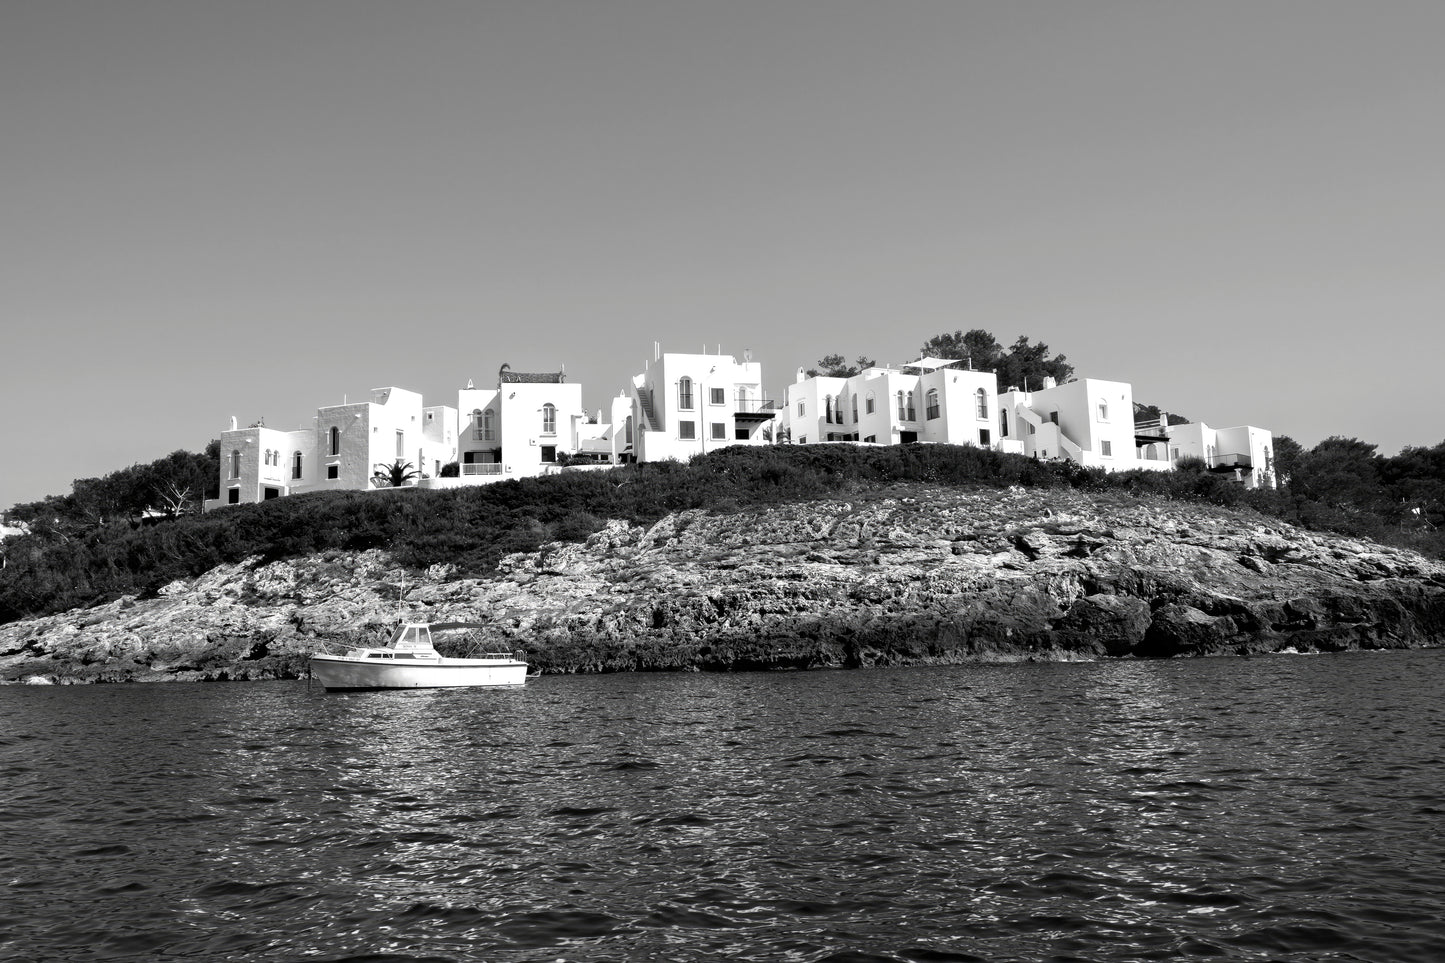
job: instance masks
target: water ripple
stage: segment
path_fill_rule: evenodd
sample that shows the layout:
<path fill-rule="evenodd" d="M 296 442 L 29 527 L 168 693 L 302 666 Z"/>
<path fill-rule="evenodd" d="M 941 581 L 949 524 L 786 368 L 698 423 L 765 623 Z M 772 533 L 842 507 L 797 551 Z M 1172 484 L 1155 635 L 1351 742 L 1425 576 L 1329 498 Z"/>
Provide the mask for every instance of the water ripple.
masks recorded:
<path fill-rule="evenodd" d="M 422 692 L 325 695 L 297 683 L 6 689 L 0 702 L 0 778 L 7 789 L 0 840 L 0 958 L 35 960 L 795 960 L 799 961 L 1140 960 L 1214 957 L 1248 961 L 1421 961 L 1445 958 L 1437 690 L 1445 678 L 1445 652 L 1376 656 L 978 667 L 930 670 L 538 679 L 521 692 Z"/>

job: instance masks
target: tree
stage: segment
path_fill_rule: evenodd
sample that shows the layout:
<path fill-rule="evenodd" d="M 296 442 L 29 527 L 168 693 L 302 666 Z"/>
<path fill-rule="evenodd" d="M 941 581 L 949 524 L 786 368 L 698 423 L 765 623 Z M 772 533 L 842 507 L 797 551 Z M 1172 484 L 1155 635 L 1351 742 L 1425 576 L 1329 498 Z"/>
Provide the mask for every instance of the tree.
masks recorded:
<path fill-rule="evenodd" d="M 1036 389 L 1043 386 L 1044 378 L 1051 377 L 1060 383 L 1072 378 L 1074 370 L 1063 354 L 1049 357 L 1049 347 L 1043 343 L 1033 343 L 1025 336 L 1020 336 L 1010 348 L 1004 350 L 991 333 L 979 328 L 967 332 L 959 331 L 937 335 L 923 345 L 920 352 L 926 356 L 967 361 L 973 369 L 995 372 L 1000 391 L 1010 388 Z"/>
<path fill-rule="evenodd" d="M 995 370 L 1001 391 L 1013 386 L 1027 390 L 1043 387 L 1044 378 L 1053 378 L 1056 383 L 1062 383 L 1073 377 L 1073 368 L 1062 354 L 1049 357 L 1049 346 L 1042 342 L 1033 345 L 1027 337 L 1021 336 L 1003 356 Z"/>
<path fill-rule="evenodd" d="M 843 355 L 834 353 L 825 356 L 817 362 L 817 367 L 808 369 L 806 373 L 809 377 L 833 377 L 846 378 L 859 374 L 862 370 L 875 366 L 876 361 L 861 354 L 851 366 Z"/>
<path fill-rule="evenodd" d="M 1376 453 L 1377 446 L 1354 438 L 1329 436 L 1309 451 L 1299 455 L 1291 466 L 1289 483 L 1292 491 L 1318 502 L 1338 508 L 1373 509 L 1379 506 L 1383 492 L 1378 476 L 1378 463 L 1382 460 Z M 1279 451 L 1278 439 L 1274 450 Z"/>
<path fill-rule="evenodd" d="M 381 463 L 374 466 L 373 482 L 380 487 L 400 488 L 407 482 L 419 478 L 422 474 L 410 463 L 398 459 L 391 464 Z"/>
<path fill-rule="evenodd" d="M 1305 449 L 1289 435 L 1274 435 L 1272 447 L 1273 468 L 1278 484 L 1282 486 L 1289 486 L 1297 463 L 1305 453 Z"/>
<path fill-rule="evenodd" d="M 1157 405 L 1145 404 L 1134 401 L 1134 417 L 1136 425 L 1141 424 L 1153 424 L 1162 416 L 1166 415 Z M 1189 418 L 1171 412 L 1167 413 L 1167 420 L 1169 425 L 1185 424 L 1189 422 Z"/>
<path fill-rule="evenodd" d="M 970 361 L 976 370 L 996 370 L 1003 353 L 1002 347 L 990 332 L 980 329 L 973 329 L 967 332 L 958 331 L 936 335 L 923 345 L 920 351 L 922 356 Z"/>

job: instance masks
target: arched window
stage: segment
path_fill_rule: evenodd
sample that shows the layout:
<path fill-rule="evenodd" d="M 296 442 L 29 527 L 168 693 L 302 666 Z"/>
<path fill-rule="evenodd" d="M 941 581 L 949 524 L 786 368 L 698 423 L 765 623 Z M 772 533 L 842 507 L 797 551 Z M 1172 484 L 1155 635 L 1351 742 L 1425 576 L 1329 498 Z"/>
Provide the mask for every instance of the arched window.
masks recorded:
<path fill-rule="evenodd" d="M 494 422 L 495 414 L 490 408 L 481 412 L 480 427 L 480 439 L 490 441 L 495 440 L 495 424 Z"/>
<path fill-rule="evenodd" d="M 875 411 L 875 397 L 873 392 L 869 391 L 866 395 L 865 400 L 865 412 L 872 415 Z"/>
<path fill-rule="evenodd" d="M 472 413 L 472 421 L 474 428 L 474 435 L 477 440 L 484 440 L 483 432 L 482 409 L 474 409 Z"/>
<path fill-rule="evenodd" d="M 907 420 L 911 421 L 916 420 L 915 395 L 913 391 L 906 392 L 907 402 Z"/>
<path fill-rule="evenodd" d="M 989 417 L 987 393 L 984 388 L 978 388 L 975 394 L 976 406 L 976 417 L 980 420 L 985 420 Z"/>
<path fill-rule="evenodd" d="M 834 421 L 833 410 L 833 398 L 825 395 L 823 399 L 824 403 L 825 417 L 825 422 L 830 424 Z"/>
<path fill-rule="evenodd" d="M 543 405 L 542 410 L 542 434 L 556 434 L 556 409 L 554 405 L 548 403 Z"/>
<path fill-rule="evenodd" d="M 340 454 L 340 429 L 336 426 L 332 426 L 329 431 L 329 454 L 333 456 Z"/>
<path fill-rule="evenodd" d="M 856 424 L 858 420 L 858 396 L 854 393 L 851 397 L 851 409 L 852 421 Z"/>
<path fill-rule="evenodd" d="M 897 393 L 897 416 L 899 420 L 906 420 L 907 416 L 907 409 L 905 399 L 905 392 L 900 389 Z"/>
<path fill-rule="evenodd" d="M 633 434 L 634 430 L 634 425 L 633 416 L 629 415 L 625 420 L 625 443 L 629 446 L 633 444 L 634 438 Z"/>
<path fill-rule="evenodd" d="M 937 389 L 933 388 L 928 390 L 925 400 L 925 413 L 928 420 L 936 419 L 940 416 L 939 399 L 939 395 Z"/>
<path fill-rule="evenodd" d="M 1001 408 L 1000 411 L 1000 418 L 1001 436 L 1009 436 L 1009 428 L 1008 415 L 1007 411 Z"/>
<path fill-rule="evenodd" d="M 693 400 L 693 381 L 688 377 L 685 376 L 678 381 L 678 409 L 689 410 L 694 407 Z"/>
<path fill-rule="evenodd" d="M 1100 400 L 1098 404 L 1098 420 L 1102 422 L 1107 422 L 1109 419 L 1109 410 L 1107 400 Z"/>
<path fill-rule="evenodd" d="M 240 478 L 240 462 L 241 456 L 239 450 L 232 450 L 230 458 L 230 478 Z"/>
<path fill-rule="evenodd" d="M 302 452 L 298 450 L 293 453 L 292 464 L 292 479 L 300 479 L 303 477 L 303 457 Z"/>

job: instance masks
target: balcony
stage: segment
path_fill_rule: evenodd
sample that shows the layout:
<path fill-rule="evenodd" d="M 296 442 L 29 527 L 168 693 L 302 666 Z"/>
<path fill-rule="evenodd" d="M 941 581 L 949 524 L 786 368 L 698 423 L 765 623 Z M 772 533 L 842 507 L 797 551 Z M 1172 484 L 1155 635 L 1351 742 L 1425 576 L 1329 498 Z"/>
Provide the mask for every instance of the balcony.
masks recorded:
<path fill-rule="evenodd" d="M 1238 469 L 1245 471 L 1252 471 L 1252 459 L 1249 453 L 1220 453 L 1208 458 L 1208 469 L 1213 472 L 1228 472 Z"/>
<path fill-rule="evenodd" d="M 463 476 L 478 475 L 497 475 L 502 473 L 502 465 L 499 463 L 466 463 L 459 466 Z"/>
<path fill-rule="evenodd" d="M 733 409 L 735 420 L 760 422 L 774 418 L 782 408 L 776 400 L 738 396 L 735 400 Z"/>

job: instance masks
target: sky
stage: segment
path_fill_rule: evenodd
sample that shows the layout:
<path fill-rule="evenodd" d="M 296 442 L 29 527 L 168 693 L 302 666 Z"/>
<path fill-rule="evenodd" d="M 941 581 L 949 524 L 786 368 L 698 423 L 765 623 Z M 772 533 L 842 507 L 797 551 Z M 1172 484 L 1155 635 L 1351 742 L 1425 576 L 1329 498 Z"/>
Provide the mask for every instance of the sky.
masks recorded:
<path fill-rule="evenodd" d="M 1253 423 L 1311 446 L 1330 434 L 1364 439 L 1386 454 L 1443 441 L 1440 366 L 1445 356 L 1445 3 L 1383 0 L 1054 0 L 557 0 L 372 2 L 368 0 L 0 0 L 0 507 L 69 491 L 70 482 L 207 444 L 236 418 L 286 428 L 308 424 L 316 409 L 395 384 L 450 406 L 467 380 L 494 385 L 496 369 L 567 371 L 592 411 L 616 394 L 654 351 L 753 353 L 772 396 L 826 353 L 906 363 L 937 333 L 983 328 L 1007 345 L 1022 334 L 1066 355 L 1080 376 L 1132 382 L 1136 399 L 1219 427 Z"/>

